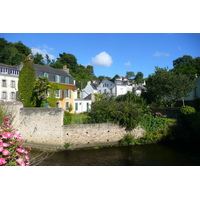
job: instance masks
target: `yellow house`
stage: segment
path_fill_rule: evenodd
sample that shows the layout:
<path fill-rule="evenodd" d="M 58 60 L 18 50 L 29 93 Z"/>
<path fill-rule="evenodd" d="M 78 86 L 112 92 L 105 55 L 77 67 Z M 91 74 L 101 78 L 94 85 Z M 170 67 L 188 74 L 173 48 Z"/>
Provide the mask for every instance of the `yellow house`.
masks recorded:
<path fill-rule="evenodd" d="M 52 103 L 49 97 L 49 103 L 47 99 L 46 107 L 57 107 L 62 108 L 67 111 L 70 111 L 74 113 L 74 104 L 75 94 L 74 96 L 75 90 L 75 81 L 71 75 L 69 73 L 69 69 L 65 66 L 63 66 L 63 69 L 58 69 L 43 65 L 35 64 L 33 66 L 34 70 L 35 68 L 36 77 L 43 76 L 47 78 L 48 78 L 53 89 L 53 95 L 55 95 L 55 98 L 52 98 L 55 100 L 56 97 L 56 102 Z"/>

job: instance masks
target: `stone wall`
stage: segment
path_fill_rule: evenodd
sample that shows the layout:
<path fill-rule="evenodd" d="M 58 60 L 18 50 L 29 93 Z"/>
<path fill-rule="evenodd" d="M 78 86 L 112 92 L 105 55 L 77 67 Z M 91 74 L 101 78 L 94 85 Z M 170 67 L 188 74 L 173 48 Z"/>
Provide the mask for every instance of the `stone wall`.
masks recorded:
<path fill-rule="evenodd" d="M 120 127 L 116 124 L 107 123 L 103 123 L 101 124 L 87 124 L 71 125 L 67 125 L 63 126 L 63 142 L 66 143 L 70 143 L 72 148 L 82 147 L 97 146 L 104 145 L 117 144 L 120 139 L 127 133 L 124 128 Z M 139 137 L 143 136 L 144 130 L 138 127 L 131 132 L 131 134 L 137 136 L 135 137 Z"/>
<path fill-rule="evenodd" d="M 63 115 L 64 113 L 62 108 L 21 108 L 20 111 L 20 133 L 22 134 L 22 138 L 27 141 L 33 143 L 45 144 L 52 145 L 58 145 L 58 146 L 62 145 L 62 133 Z"/>
<path fill-rule="evenodd" d="M 12 106 L 9 106 L 12 111 L 15 115 L 15 119 L 13 123 L 14 128 L 17 128 L 19 133 L 21 133 L 23 139 L 29 143 L 41 145 L 51 145 L 59 147 L 63 147 L 67 143 L 71 144 L 70 148 L 77 148 L 84 147 L 105 145 L 116 144 L 126 133 L 125 129 L 115 124 L 106 123 L 102 124 L 87 124 L 67 125 L 63 125 L 63 120 L 64 110 L 61 108 L 23 108 L 21 103 L 17 104 L 12 104 Z M 130 133 L 137 137 L 141 137 L 145 131 L 141 128 L 137 128 Z"/>

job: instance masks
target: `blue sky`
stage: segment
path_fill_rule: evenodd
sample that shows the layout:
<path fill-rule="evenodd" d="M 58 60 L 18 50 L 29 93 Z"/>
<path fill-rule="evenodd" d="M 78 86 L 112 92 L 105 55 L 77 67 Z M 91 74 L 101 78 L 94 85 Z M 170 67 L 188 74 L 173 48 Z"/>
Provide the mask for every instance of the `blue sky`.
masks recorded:
<path fill-rule="evenodd" d="M 15 42 L 22 41 L 24 44 L 32 49 L 34 53 L 38 52 L 44 54 L 49 54 L 51 58 L 55 59 L 59 57 L 59 54 L 64 52 L 73 54 L 77 58 L 78 64 L 81 64 L 85 66 L 90 65 L 94 65 L 94 71 L 96 76 L 102 75 L 112 77 L 116 75 L 125 76 L 127 71 L 133 71 L 135 74 L 140 71 L 144 74 L 144 77 L 148 77 L 148 75 L 154 72 L 155 66 L 162 67 L 169 67 L 170 70 L 173 66 L 173 60 L 188 54 L 194 58 L 200 56 L 200 34 L 194 33 L 138 33 L 22 33 L 0 33 L 0 37 L 4 38 L 10 42 Z"/>

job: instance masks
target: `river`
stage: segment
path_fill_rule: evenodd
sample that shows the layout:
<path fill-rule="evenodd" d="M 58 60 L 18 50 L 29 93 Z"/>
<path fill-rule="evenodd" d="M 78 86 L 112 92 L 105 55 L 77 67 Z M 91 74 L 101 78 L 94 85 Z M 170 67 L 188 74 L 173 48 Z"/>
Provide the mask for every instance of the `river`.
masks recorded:
<path fill-rule="evenodd" d="M 96 149 L 91 148 L 87 149 L 68 150 L 57 152 L 51 153 L 47 152 L 43 152 L 36 150 L 32 150 L 29 157 L 33 158 L 39 156 L 36 160 L 37 162 L 33 162 L 32 165 L 43 166 L 200 166 L 200 149 L 198 144 L 189 143 L 185 144 L 153 144 L 136 146 L 120 147 L 107 147 Z"/>

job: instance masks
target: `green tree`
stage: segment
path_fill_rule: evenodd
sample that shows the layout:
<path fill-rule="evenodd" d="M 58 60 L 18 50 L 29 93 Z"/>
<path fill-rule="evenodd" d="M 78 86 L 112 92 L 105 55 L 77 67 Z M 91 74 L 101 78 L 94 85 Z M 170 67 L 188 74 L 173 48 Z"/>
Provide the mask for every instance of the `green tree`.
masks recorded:
<path fill-rule="evenodd" d="M 149 76 L 147 80 L 146 86 L 147 88 L 147 95 L 151 102 L 154 102 L 158 104 L 156 105 L 160 105 L 163 103 L 167 106 L 168 106 L 172 107 L 177 100 L 181 98 L 183 99 L 183 104 L 184 102 L 184 97 L 186 97 L 189 92 L 195 87 L 194 81 L 190 79 L 187 75 L 179 73 L 179 74 L 175 73 L 172 71 L 168 71 L 168 69 L 166 68 L 160 68 L 156 67 L 155 73 Z"/>
<path fill-rule="evenodd" d="M 27 55 L 29 55 L 31 52 L 30 48 L 25 46 L 20 40 L 20 42 L 14 43 L 9 42 L 3 38 L 0 38 L 0 62 L 6 64 L 10 65 L 14 65 L 24 61 Z"/>
<path fill-rule="evenodd" d="M 135 73 L 132 71 L 127 71 L 126 74 L 125 78 L 126 77 L 128 79 L 133 79 L 135 77 Z"/>
<path fill-rule="evenodd" d="M 49 87 L 50 89 L 50 84 L 48 80 L 48 78 L 41 76 L 39 76 L 35 83 L 34 91 L 34 95 L 36 103 L 36 107 L 40 107 L 44 106 L 45 101 L 48 97 L 47 94 Z"/>
<path fill-rule="evenodd" d="M 197 67 L 196 65 L 195 67 L 195 58 L 194 60 L 191 56 L 187 55 L 182 56 L 184 57 L 180 57 L 175 60 L 173 60 L 173 67 L 175 67 L 171 70 L 175 72 L 175 73 L 179 73 L 186 74 L 189 78 L 194 79 L 195 79 L 198 72 Z"/>
<path fill-rule="evenodd" d="M 44 59 L 42 55 L 43 54 L 35 53 L 37 54 L 33 55 L 34 63 L 37 64 L 44 65 Z"/>
<path fill-rule="evenodd" d="M 144 78 L 142 77 L 144 76 L 142 72 L 137 72 L 137 74 L 135 76 L 134 80 L 135 80 L 137 84 L 142 83 L 143 83 Z"/>
<path fill-rule="evenodd" d="M 30 58 L 28 55 L 25 61 L 22 69 L 19 74 L 18 89 L 19 101 L 21 101 L 23 103 L 24 107 L 30 107 L 34 106 L 33 96 L 35 80 L 36 78 L 35 71 L 33 67 L 33 62 Z"/>
<path fill-rule="evenodd" d="M 55 69 L 56 68 L 62 69 L 64 65 L 68 65 L 66 66 L 70 69 L 70 73 L 73 72 L 71 73 L 76 73 L 77 69 L 77 64 L 78 66 L 77 59 L 73 54 L 69 54 L 68 52 L 68 54 L 64 52 L 65 53 L 59 54 L 60 58 L 58 58 L 54 65 Z"/>

